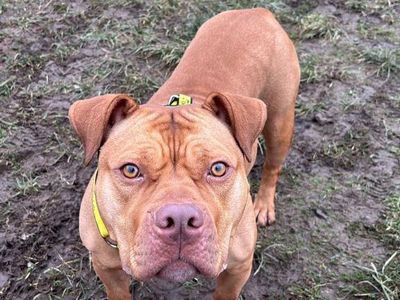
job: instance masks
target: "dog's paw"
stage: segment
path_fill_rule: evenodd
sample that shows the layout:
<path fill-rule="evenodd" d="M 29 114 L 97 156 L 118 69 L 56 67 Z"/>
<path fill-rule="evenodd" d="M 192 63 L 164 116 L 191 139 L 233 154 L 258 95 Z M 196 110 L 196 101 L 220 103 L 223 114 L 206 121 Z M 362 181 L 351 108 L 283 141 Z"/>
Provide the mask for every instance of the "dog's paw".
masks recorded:
<path fill-rule="evenodd" d="M 257 225 L 262 226 L 272 225 L 275 221 L 275 210 L 274 205 L 269 205 L 264 201 L 257 199 L 256 200 L 254 204 L 254 210 L 256 218 L 257 224 Z"/>

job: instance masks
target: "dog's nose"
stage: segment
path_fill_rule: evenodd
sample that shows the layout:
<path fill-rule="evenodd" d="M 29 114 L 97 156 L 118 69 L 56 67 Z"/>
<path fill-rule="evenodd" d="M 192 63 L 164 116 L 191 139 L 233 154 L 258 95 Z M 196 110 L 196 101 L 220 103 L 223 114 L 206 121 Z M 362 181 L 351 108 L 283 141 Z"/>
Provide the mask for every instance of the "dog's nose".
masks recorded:
<path fill-rule="evenodd" d="M 169 204 L 162 207 L 156 212 L 155 219 L 155 223 L 158 235 L 166 242 L 177 242 L 180 238 L 181 242 L 187 243 L 195 240 L 200 237 L 203 230 L 204 220 L 203 212 L 197 207 L 191 204 Z"/>

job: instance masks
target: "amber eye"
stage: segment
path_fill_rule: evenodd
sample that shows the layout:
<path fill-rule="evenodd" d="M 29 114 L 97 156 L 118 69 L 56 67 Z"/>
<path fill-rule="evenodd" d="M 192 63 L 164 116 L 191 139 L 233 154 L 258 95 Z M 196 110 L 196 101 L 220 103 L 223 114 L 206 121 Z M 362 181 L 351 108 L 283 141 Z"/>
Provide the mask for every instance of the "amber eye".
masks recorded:
<path fill-rule="evenodd" d="M 124 176 L 131 179 L 136 178 L 140 176 L 140 172 L 138 167 L 134 164 L 127 164 L 122 167 L 122 172 Z"/>
<path fill-rule="evenodd" d="M 217 177 L 221 177 L 226 174 L 227 169 L 227 165 L 225 163 L 221 162 L 215 162 L 211 167 L 210 172 L 212 176 Z"/>

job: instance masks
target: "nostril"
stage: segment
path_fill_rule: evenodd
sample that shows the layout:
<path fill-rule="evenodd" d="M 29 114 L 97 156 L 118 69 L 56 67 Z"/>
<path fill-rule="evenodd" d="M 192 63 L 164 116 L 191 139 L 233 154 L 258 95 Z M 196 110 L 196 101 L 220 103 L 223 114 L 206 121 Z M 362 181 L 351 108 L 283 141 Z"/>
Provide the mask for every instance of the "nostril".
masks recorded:
<path fill-rule="evenodd" d="M 170 228 L 174 226 L 175 225 L 174 222 L 173 218 L 169 217 L 167 219 L 167 226 L 166 224 L 165 228 Z"/>
<path fill-rule="evenodd" d="M 196 227 L 194 224 L 194 217 L 191 217 L 188 221 L 188 226 L 191 227 Z"/>
<path fill-rule="evenodd" d="M 187 224 L 189 228 L 193 228 L 196 229 L 202 227 L 203 223 L 203 220 L 201 216 L 194 216 L 189 218 Z"/>

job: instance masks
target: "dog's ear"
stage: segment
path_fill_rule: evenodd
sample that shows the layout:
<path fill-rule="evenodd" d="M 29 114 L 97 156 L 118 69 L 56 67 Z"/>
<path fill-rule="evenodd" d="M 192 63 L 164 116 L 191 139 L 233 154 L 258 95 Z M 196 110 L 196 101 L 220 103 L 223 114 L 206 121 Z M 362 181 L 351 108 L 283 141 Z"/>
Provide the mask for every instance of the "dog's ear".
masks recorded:
<path fill-rule="evenodd" d="M 267 109 L 265 103 L 259 99 L 225 93 L 224 95 L 219 93 L 212 93 L 207 98 L 202 108 L 205 108 L 213 112 L 218 118 L 229 126 L 240 148 L 249 162 L 252 160 L 252 147 L 265 125 L 267 114 Z"/>
<path fill-rule="evenodd" d="M 70 122 L 77 133 L 84 147 L 85 155 L 84 161 L 85 165 L 88 165 L 96 152 L 105 141 L 112 126 L 123 119 L 129 114 L 136 110 L 139 106 L 133 99 L 126 95 L 120 94 L 108 94 L 88 99 L 76 101 L 72 105 L 69 110 L 69 118 Z"/>

